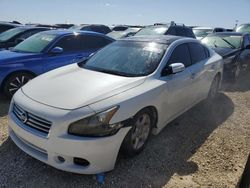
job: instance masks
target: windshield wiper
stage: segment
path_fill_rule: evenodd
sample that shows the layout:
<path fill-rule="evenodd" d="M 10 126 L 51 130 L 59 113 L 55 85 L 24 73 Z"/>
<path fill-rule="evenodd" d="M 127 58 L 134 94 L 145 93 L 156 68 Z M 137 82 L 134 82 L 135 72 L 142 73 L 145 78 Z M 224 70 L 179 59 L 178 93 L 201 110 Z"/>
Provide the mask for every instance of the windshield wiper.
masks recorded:
<path fill-rule="evenodd" d="M 121 76 L 128 77 L 134 77 L 138 76 L 138 75 L 126 73 L 117 71 L 103 69 L 92 67 L 86 67 L 83 65 L 82 67 L 86 69 L 87 69 L 99 72 L 110 74 Z"/>
<path fill-rule="evenodd" d="M 234 49 L 236 49 L 236 47 L 228 41 L 226 39 L 222 38 L 221 39 L 228 44 Z"/>

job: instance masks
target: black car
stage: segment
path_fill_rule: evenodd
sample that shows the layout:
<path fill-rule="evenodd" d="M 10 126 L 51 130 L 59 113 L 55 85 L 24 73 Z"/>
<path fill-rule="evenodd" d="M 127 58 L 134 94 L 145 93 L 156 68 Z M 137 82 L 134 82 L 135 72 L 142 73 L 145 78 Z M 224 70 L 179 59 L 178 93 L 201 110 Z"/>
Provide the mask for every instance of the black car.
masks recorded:
<path fill-rule="evenodd" d="M 4 49 L 8 49 L 8 48 L 16 46 L 18 44 L 27 38 L 39 32 L 44 31 L 49 29 L 50 28 L 39 27 L 21 26 L 23 27 L 19 27 L 11 29 L 0 34 L 0 50 Z"/>
<path fill-rule="evenodd" d="M 154 25 L 153 25 L 145 27 L 135 34 L 135 36 L 144 35 L 170 35 L 181 36 L 193 38 L 196 38 L 191 28 L 184 25 L 170 24 L 156 24 Z"/>
<path fill-rule="evenodd" d="M 110 32 L 111 32 L 111 30 L 108 26 L 97 24 L 88 25 L 83 24 L 78 26 L 73 26 L 70 28 L 68 29 L 75 30 L 90 31 L 96 32 L 99 33 L 106 34 Z"/>
<path fill-rule="evenodd" d="M 20 24 L 18 24 L 7 22 L 0 22 L 0 33 L 4 32 L 10 29 L 17 28 L 15 27 L 20 27 Z"/>
<path fill-rule="evenodd" d="M 122 25 L 118 25 L 114 27 L 113 26 L 112 31 L 124 31 L 128 29 L 129 27 L 130 26 Z"/>
<path fill-rule="evenodd" d="M 250 154 L 249 154 L 247 163 L 246 164 L 244 171 L 242 175 L 242 177 L 238 187 L 241 188 L 250 188 Z"/>
<path fill-rule="evenodd" d="M 241 71 L 249 69 L 250 65 L 250 34 L 246 34 L 233 32 L 223 32 L 219 33 L 216 33 L 210 34 L 206 37 L 202 39 L 203 44 L 204 43 L 213 49 L 224 58 L 224 75 L 226 79 L 229 79 L 233 81 L 237 80 L 241 72 Z"/>

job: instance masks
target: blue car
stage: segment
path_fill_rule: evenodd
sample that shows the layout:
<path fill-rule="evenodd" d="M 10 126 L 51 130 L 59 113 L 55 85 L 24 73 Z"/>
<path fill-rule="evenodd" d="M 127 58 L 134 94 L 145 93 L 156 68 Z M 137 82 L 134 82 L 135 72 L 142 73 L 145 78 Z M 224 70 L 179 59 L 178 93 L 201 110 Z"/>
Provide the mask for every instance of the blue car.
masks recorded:
<path fill-rule="evenodd" d="M 0 83 L 1 91 L 8 97 L 12 97 L 17 90 L 31 79 L 36 76 L 62 66 L 75 63 L 90 56 L 93 53 L 114 41 L 115 40 L 111 38 L 99 33 L 83 31 L 56 30 L 47 31 L 41 32 L 30 37 L 19 44 L 10 50 L 0 51 Z"/>

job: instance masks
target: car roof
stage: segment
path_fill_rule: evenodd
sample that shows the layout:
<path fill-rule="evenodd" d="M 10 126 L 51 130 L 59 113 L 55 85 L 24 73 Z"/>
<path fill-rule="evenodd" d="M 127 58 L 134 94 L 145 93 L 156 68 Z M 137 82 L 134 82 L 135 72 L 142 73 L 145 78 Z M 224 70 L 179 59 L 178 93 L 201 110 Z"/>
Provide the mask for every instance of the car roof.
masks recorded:
<path fill-rule="evenodd" d="M 212 33 L 207 36 L 243 36 L 247 34 L 236 32 L 218 32 L 216 33 Z"/>
<path fill-rule="evenodd" d="M 185 38 L 190 39 L 190 38 L 178 36 L 168 35 L 144 35 L 146 36 L 140 35 L 142 36 L 134 36 L 123 39 L 119 39 L 119 41 L 126 41 L 143 42 L 153 42 L 169 45 L 175 41 L 180 39 L 184 39 Z"/>

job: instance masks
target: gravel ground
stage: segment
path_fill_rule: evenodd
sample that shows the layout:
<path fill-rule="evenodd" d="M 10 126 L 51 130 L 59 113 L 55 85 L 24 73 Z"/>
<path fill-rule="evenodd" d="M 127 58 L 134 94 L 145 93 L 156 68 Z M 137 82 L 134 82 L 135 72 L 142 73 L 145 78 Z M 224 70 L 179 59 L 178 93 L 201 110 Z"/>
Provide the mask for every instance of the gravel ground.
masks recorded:
<path fill-rule="evenodd" d="M 172 122 L 157 136 L 152 136 L 145 150 L 139 155 L 131 159 L 125 159 L 120 155 L 114 170 L 106 174 L 104 186 L 97 184 L 95 176 L 79 175 L 60 171 L 44 164 L 32 158 L 17 148 L 8 136 L 7 127 L 8 120 L 6 116 L 8 109 L 9 101 L 0 96 L 0 187 L 98 187 L 190 187 L 236 187 L 244 168 L 250 147 L 250 75 L 245 75 L 235 84 L 225 84 L 223 91 L 219 95 L 213 105 L 209 108 L 203 103 L 199 104 Z"/>

